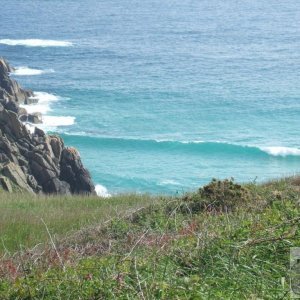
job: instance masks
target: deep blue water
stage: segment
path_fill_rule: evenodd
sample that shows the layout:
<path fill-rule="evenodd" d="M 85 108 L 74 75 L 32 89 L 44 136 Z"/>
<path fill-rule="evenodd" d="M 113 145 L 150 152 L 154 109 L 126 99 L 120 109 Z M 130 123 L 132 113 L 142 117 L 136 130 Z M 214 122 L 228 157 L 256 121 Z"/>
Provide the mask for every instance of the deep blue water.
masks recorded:
<path fill-rule="evenodd" d="M 233 177 L 240 181 L 263 180 L 300 172 L 300 138 L 299 127 L 300 105 L 300 5 L 298 0 L 276 1 L 193 0 L 187 1 L 167 1 L 87 0 L 83 2 L 74 0 L 25 0 L 0 0 L 1 14 L 0 39 L 0 56 L 5 56 L 15 67 L 26 67 L 21 74 L 28 74 L 28 68 L 46 71 L 34 76 L 16 76 L 23 86 L 56 96 L 58 100 L 40 104 L 51 106 L 45 115 L 49 117 L 44 127 L 48 130 L 62 134 L 67 144 L 77 147 L 95 182 L 106 187 L 110 193 L 125 191 L 168 193 L 172 194 L 193 189 L 207 182 L 213 177 Z M 67 42 L 61 46 L 50 45 L 48 40 Z M 74 125 L 71 118 L 50 118 L 55 117 L 75 117 Z M 38 38 L 43 41 L 27 41 Z"/>

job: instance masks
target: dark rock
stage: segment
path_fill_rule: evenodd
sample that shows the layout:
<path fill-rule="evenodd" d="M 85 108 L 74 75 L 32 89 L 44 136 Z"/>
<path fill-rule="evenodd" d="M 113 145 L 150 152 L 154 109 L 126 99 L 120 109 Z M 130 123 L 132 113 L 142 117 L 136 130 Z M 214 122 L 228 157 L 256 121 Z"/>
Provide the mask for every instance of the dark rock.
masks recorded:
<path fill-rule="evenodd" d="M 18 159 L 18 162 L 21 167 L 25 166 L 27 169 L 29 164 L 27 160 L 21 157 Z"/>
<path fill-rule="evenodd" d="M 9 65 L 3 58 L 0 58 L 0 74 L 8 74 L 14 72 L 14 68 Z"/>
<path fill-rule="evenodd" d="M 9 183 L 10 181 L 23 190 L 33 193 L 42 193 L 68 194 L 72 193 L 81 194 L 95 194 L 95 188 L 89 173 L 83 166 L 78 152 L 73 148 L 65 148 L 63 140 L 59 137 L 54 135 L 47 136 L 44 131 L 36 127 L 33 135 L 22 122 L 40 123 L 41 118 L 41 114 L 37 113 L 33 114 L 27 114 L 26 110 L 20 107 L 19 102 L 31 103 L 35 101 L 32 92 L 24 90 L 19 86 L 17 82 L 9 77 L 9 73 L 13 70 L 4 60 L 0 58 L 0 172 L 4 177 L 0 181 L 6 190 L 10 190 Z"/>
<path fill-rule="evenodd" d="M 16 113 L 18 113 L 19 109 L 19 107 L 18 103 L 15 102 L 11 100 L 7 101 L 5 101 L 2 103 L 5 108 L 5 109 L 10 110 Z"/>
<path fill-rule="evenodd" d="M 9 179 L 6 177 L 1 176 L 0 179 L 0 183 L 3 189 L 6 191 L 11 193 L 13 190 Z"/>
<path fill-rule="evenodd" d="M 5 166 L 2 171 L 2 174 L 7 177 L 18 186 L 23 189 L 28 191 L 29 192 L 33 192 L 32 188 L 27 184 L 27 180 L 25 175 L 22 170 L 17 164 L 11 162 Z"/>
<path fill-rule="evenodd" d="M 13 70 L 6 61 L 2 58 L 0 58 L 0 98 L 9 101 L 13 101 L 19 103 L 26 103 L 32 96 L 33 98 L 33 92 L 31 91 L 22 89 L 19 85 L 16 80 L 10 78 L 10 74 Z"/>
<path fill-rule="evenodd" d="M 66 182 L 62 181 L 57 178 L 54 178 L 48 182 L 44 185 L 44 191 L 47 193 L 65 194 L 67 195 L 71 194 L 70 187 L 70 185 Z"/>
<path fill-rule="evenodd" d="M 15 163 L 17 163 L 17 159 L 16 158 L 19 154 L 19 150 L 17 146 L 9 141 L 5 136 L 0 139 L 0 151 L 11 161 Z"/>
<path fill-rule="evenodd" d="M 34 104 L 38 103 L 38 98 L 34 98 L 34 96 L 32 96 L 30 97 L 25 99 L 24 103 L 27 105 Z"/>
<path fill-rule="evenodd" d="M 93 184 L 89 173 L 83 166 L 78 151 L 74 148 L 70 147 L 68 148 L 64 148 L 62 152 L 61 159 L 61 174 L 60 176 L 61 180 L 65 181 L 69 183 L 71 187 L 71 192 L 78 194 L 85 193 L 89 194 L 91 193 L 95 193 L 95 188 Z"/>
<path fill-rule="evenodd" d="M 55 164 L 52 162 L 49 163 L 49 159 L 45 159 L 42 155 L 36 152 L 32 152 L 30 155 L 29 162 L 32 173 L 35 177 L 40 185 L 44 187 L 46 183 L 54 178 L 58 177 L 60 172 L 58 168 L 56 168 Z"/>
<path fill-rule="evenodd" d="M 64 143 L 62 139 L 58 136 L 52 135 L 49 136 L 50 140 L 50 144 L 54 155 L 60 162 L 61 156 L 61 154 L 64 147 Z"/>
<path fill-rule="evenodd" d="M 45 132 L 41 129 L 40 129 L 37 127 L 35 127 L 34 135 L 36 135 L 38 137 L 45 137 L 46 136 Z"/>
<path fill-rule="evenodd" d="M 29 114 L 28 113 L 27 120 L 29 122 L 35 124 L 41 124 L 42 122 L 42 114 L 38 112 L 35 113 Z"/>
<path fill-rule="evenodd" d="M 35 192 L 39 192 L 41 189 L 41 188 L 38 184 L 34 176 L 32 175 L 27 175 L 27 182 L 30 186 Z"/>
<path fill-rule="evenodd" d="M 25 125 L 24 125 L 19 121 L 18 116 L 17 114 L 11 111 L 5 109 L 1 110 L 0 108 L 0 124 L 5 125 L 4 127 L 4 131 L 8 132 L 11 136 L 13 136 L 18 139 L 23 137 L 30 138 L 30 134 Z"/>
<path fill-rule="evenodd" d="M 5 153 L 0 153 L 0 161 L 1 165 L 5 165 L 10 162 L 10 159 L 8 157 Z"/>

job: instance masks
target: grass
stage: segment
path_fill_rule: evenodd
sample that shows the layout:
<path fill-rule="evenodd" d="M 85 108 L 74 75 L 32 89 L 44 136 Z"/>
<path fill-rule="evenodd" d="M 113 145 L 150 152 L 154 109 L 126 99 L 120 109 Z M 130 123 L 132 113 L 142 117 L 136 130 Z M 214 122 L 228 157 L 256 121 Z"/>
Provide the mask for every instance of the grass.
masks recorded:
<path fill-rule="evenodd" d="M 61 236 L 71 231 L 75 231 L 86 226 L 103 222 L 108 219 L 115 217 L 120 213 L 130 209 L 134 209 L 147 204 L 153 201 L 152 197 L 145 195 L 127 195 L 117 196 L 107 199 L 101 199 L 98 197 L 71 196 L 66 197 L 56 196 L 34 196 L 30 194 L 19 193 L 9 194 L 4 192 L 0 192 L 0 210 L 1 214 L 0 223 L 0 254 L 5 251 L 14 252 L 23 248 L 29 248 L 48 240 L 48 234 L 44 222 L 54 235 Z"/>
<path fill-rule="evenodd" d="M 22 218 L 21 224 L 25 224 L 27 217 L 35 216 L 44 219 L 54 236 L 54 244 L 49 241 L 31 250 L 24 249 L 13 255 L 6 253 L 0 262 L 0 299 L 184 299 L 290 299 L 289 280 L 289 255 L 290 247 L 300 247 L 300 178 L 289 178 L 262 185 L 249 184 L 239 185 L 231 180 L 223 181 L 214 180 L 211 184 L 195 192 L 178 198 L 123 195 L 111 199 L 49 198 L 25 198 L 21 200 L 8 199 L 2 200 L 1 207 L 10 208 L 10 220 Z M 36 228 L 30 243 L 34 245 L 35 241 L 45 241 L 49 238 L 44 225 L 32 218 L 30 227 Z M 9 217 L 5 222 L 1 221 L 5 226 L 1 234 L 9 235 Z M 10 249 L 18 249 L 18 238 L 10 239 Z M 15 229 L 27 232 L 22 226 L 18 225 Z"/>

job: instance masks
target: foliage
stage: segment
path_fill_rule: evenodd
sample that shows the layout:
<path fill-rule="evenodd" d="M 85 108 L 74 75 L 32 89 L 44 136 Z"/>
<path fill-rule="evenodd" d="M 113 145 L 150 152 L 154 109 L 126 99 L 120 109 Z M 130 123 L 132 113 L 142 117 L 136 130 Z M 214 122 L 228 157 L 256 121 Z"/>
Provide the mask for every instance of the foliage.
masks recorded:
<path fill-rule="evenodd" d="M 235 183 L 233 179 L 227 180 L 229 179 L 221 180 L 213 179 L 209 184 L 199 189 L 198 192 L 189 194 L 184 197 L 184 199 L 186 202 L 186 206 L 182 206 L 183 210 L 187 210 L 191 212 L 197 212 L 205 210 L 213 211 L 230 211 L 234 209 L 237 204 L 250 202 L 251 194 L 249 188 L 245 186 Z"/>
<path fill-rule="evenodd" d="M 289 280 L 288 276 L 290 247 L 300 247 L 299 186 L 293 180 L 283 180 L 262 185 L 238 185 L 231 180 L 223 181 L 215 180 L 195 193 L 181 198 L 157 198 L 147 205 L 137 206 L 126 213 L 115 216 L 108 222 L 85 227 L 76 232 L 70 233 L 68 238 L 55 240 L 56 249 L 51 244 L 38 253 L 20 251 L 18 256 L 6 256 L 0 264 L 0 299 L 144 299 L 289 299 Z M 199 209 L 189 213 L 182 208 L 191 202 L 213 203 L 215 209 Z"/>

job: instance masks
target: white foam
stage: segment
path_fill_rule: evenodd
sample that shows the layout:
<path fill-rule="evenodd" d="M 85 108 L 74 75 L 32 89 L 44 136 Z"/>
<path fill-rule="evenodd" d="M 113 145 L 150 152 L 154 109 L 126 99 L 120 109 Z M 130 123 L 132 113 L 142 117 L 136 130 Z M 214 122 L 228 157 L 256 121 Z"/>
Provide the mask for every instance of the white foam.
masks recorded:
<path fill-rule="evenodd" d="M 180 141 L 180 143 L 185 144 L 195 144 L 206 143 L 204 141 L 200 140 L 194 140 L 190 141 Z"/>
<path fill-rule="evenodd" d="M 42 117 L 43 123 L 43 125 L 47 127 L 68 126 L 70 126 L 74 124 L 75 122 L 75 117 L 69 116 L 44 116 Z"/>
<path fill-rule="evenodd" d="M 261 147 L 260 149 L 265 152 L 271 155 L 276 156 L 300 156 L 300 149 L 292 147 Z"/>
<path fill-rule="evenodd" d="M 35 129 L 36 126 L 32 124 L 28 123 L 25 123 L 25 125 L 28 131 L 32 134 L 34 133 Z"/>
<path fill-rule="evenodd" d="M 45 131 L 46 132 L 51 131 L 55 131 L 57 127 L 64 126 L 70 126 L 74 124 L 76 118 L 71 116 L 42 116 L 42 121 L 44 122 L 40 124 L 36 124 L 26 123 L 25 124 L 28 130 L 32 133 L 34 133 L 35 127 L 37 127 Z"/>
<path fill-rule="evenodd" d="M 37 39 L 0 39 L 0 44 L 3 44 L 13 46 L 19 46 L 36 47 L 68 47 L 73 45 L 73 43 L 68 41 L 49 40 Z"/>
<path fill-rule="evenodd" d="M 45 114 L 50 111 L 51 111 L 51 107 L 50 106 L 51 102 L 57 101 L 61 98 L 58 96 L 44 92 L 34 92 L 34 98 L 38 100 L 38 101 L 39 102 L 28 105 L 19 105 L 22 107 L 26 109 L 28 113 L 32 113 L 39 112 L 43 114 Z"/>
<path fill-rule="evenodd" d="M 161 186 L 168 185 L 181 185 L 176 181 L 171 179 L 167 179 L 165 180 L 161 180 L 163 181 L 159 182 L 159 185 L 163 185 Z"/>
<path fill-rule="evenodd" d="M 57 101 L 61 98 L 60 97 L 52 94 L 50 94 L 46 92 L 34 92 L 34 98 L 38 98 L 39 100 L 39 102 L 44 102 Z"/>
<path fill-rule="evenodd" d="M 63 98 L 52 94 L 44 92 L 34 92 L 33 98 L 38 100 L 38 102 L 33 104 L 25 105 L 19 105 L 24 108 L 25 108 L 27 112 L 31 114 L 37 112 L 42 113 L 42 124 L 25 124 L 30 132 L 34 132 L 35 126 L 45 131 L 54 131 L 57 127 L 64 126 L 72 126 L 75 122 L 75 117 L 69 116 L 55 116 L 47 115 L 51 110 L 51 104 Z"/>
<path fill-rule="evenodd" d="M 158 139 L 154 138 L 153 140 L 158 143 L 166 143 L 164 142 L 170 143 L 175 142 L 183 144 L 195 144 L 204 143 L 204 141 L 200 140 L 183 140 L 167 139 Z M 141 139 L 139 140 L 151 141 L 151 140 L 144 138 L 146 139 Z M 138 140 L 140 139 L 136 139 L 134 138 L 132 139 Z"/>
<path fill-rule="evenodd" d="M 20 66 L 22 67 L 16 67 L 14 72 L 12 74 L 16 76 L 30 76 L 39 75 L 47 73 L 54 73 L 54 70 L 52 69 L 44 70 L 34 69 L 24 66 Z"/>
<path fill-rule="evenodd" d="M 98 196 L 104 198 L 110 198 L 111 196 L 111 194 L 109 194 L 107 188 L 99 184 L 98 184 L 95 186 L 95 190 Z"/>

